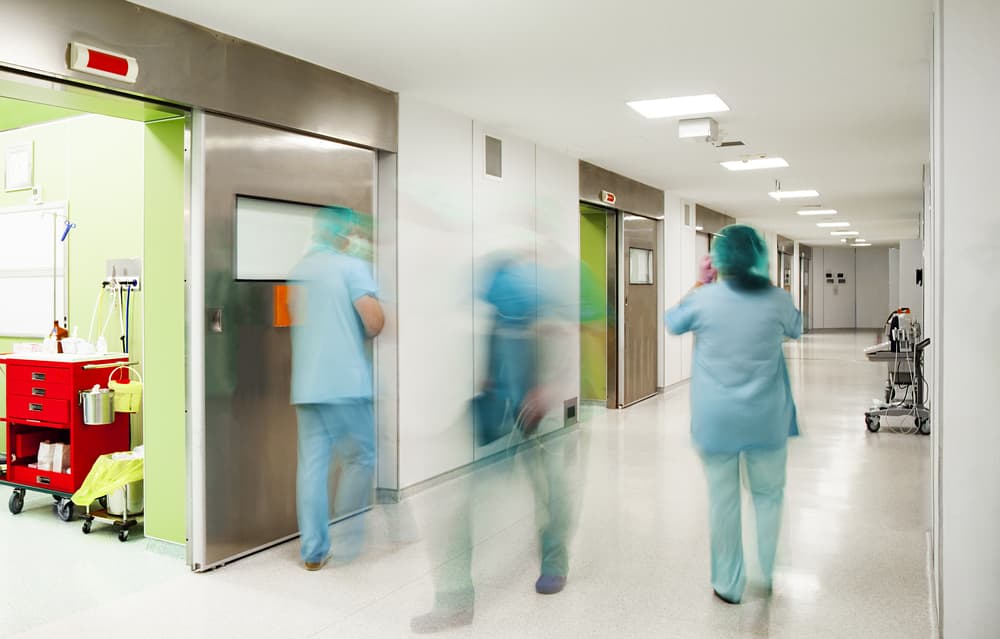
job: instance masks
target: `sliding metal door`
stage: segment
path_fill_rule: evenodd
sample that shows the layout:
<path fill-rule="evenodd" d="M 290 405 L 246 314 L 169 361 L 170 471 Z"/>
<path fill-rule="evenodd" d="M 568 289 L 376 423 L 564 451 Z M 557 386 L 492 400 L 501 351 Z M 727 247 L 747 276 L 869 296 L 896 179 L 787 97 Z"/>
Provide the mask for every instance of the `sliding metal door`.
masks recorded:
<path fill-rule="evenodd" d="M 371 151 L 213 115 L 204 115 L 198 130 L 204 150 L 203 178 L 196 175 L 195 188 L 204 183 L 204 324 L 190 327 L 204 339 L 204 429 L 193 429 L 192 546 L 192 565 L 197 571 L 214 567 L 296 535 L 296 415 L 290 403 L 290 332 L 275 306 L 284 274 L 267 275 L 267 268 L 281 254 L 304 250 L 308 244 L 307 222 L 293 219 L 295 211 L 323 205 L 342 205 L 373 215 L 376 186 L 376 156 Z M 258 250 L 236 249 L 245 246 L 241 234 L 258 230 L 237 228 L 237 198 L 252 201 L 258 221 L 263 215 L 275 231 L 257 238 Z M 283 224 L 282 211 L 288 212 L 288 224 Z M 192 215 L 192 224 L 199 224 L 199 216 Z M 252 265 L 258 260 L 265 264 L 258 269 Z M 192 286 L 192 296 L 201 294 Z"/>

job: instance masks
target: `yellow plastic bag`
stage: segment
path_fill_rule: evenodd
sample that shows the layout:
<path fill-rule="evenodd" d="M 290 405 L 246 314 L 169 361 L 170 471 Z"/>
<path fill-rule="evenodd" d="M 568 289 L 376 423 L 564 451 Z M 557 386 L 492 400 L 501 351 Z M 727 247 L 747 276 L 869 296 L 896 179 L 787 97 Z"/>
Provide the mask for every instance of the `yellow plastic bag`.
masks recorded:
<path fill-rule="evenodd" d="M 142 480 L 144 476 L 144 461 L 143 457 L 120 459 L 114 459 L 112 454 L 105 454 L 98 458 L 80 488 L 72 497 L 73 503 L 82 506 L 87 506 L 100 497 L 111 493 L 127 484 Z"/>
<path fill-rule="evenodd" d="M 108 388 L 114 391 L 113 402 L 113 407 L 115 412 L 124 413 L 138 413 L 141 407 L 142 391 L 142 381 L 141 377 L 137 371 L 127 366 L 121 366 L 114 369 L 109 376 Z M 139 381 L 118 382 L 111 379 L 115 373 L 123 368 L 136 375 Z"/>

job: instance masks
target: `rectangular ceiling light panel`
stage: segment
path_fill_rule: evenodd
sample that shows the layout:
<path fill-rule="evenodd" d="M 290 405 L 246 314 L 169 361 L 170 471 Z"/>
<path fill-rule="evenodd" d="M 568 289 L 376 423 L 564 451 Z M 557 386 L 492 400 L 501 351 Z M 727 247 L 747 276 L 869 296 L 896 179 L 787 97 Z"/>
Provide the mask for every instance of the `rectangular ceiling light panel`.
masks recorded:
<path fill-rule="evenodd" d="M 729 111 L 729 107 L 718 95 L 712 94 L 647 100 L 631 101 L 626 104 L 645 117 L 650 119 L 694 115 Z"/>
<path fill-rule="evenodd" d="M 851 246 L 858 247 L 869 247 L 873 245 L 869 243 L 868 243 L 855 243 Z"/>
<path fill-rule="evenodd" d="M 731 171 L 740 171 L 779 168 L 784 168 L 789 166 L 787 162 L 782 158 L 755 158 L 736 161 L 726 161 L 719 164 Z"/>
<path fill-rule="evenodd" d="M 801 216 L 809 216 L 832 215 L 836 215 L 838 210 L 832 209 L 802 209 L 797 211 L 797 214 Z"/>
<path fill-rule="evenodd" d="M 859 235 L 859 231 L 833 231 L 830 235 L 837 236 L 855 236 Z"/>
<path fill-rule="evenodd" d="M 801 198 L 818 197 L 820 195 L 817 191 L 809 189 L 810 190 L 801 190 L 777 191 L 769 192 L 769 195 L 776 200 L 792 199 Z"/>
<path fill-rule="evenodd" d="M 821 223 L 817 223 L 817 227 L 824 228 L 843 228 L 851 226 L 849 222 L 823 222 Z"/>

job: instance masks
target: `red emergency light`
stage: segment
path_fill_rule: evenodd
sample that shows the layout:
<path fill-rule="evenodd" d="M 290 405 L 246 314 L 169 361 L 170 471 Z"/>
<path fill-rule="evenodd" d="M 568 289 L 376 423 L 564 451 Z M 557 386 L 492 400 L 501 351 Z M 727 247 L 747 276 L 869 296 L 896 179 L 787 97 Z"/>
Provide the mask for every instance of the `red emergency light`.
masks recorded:
<path fill-rule="evenodd" d="M 70 46 L 70 68 L 77 71 L 130 83 L 135 83 L 138 73 L 138 65 L 135 58 L 118 53 L 101 49 L 80 43 L 72 42 Z"/>

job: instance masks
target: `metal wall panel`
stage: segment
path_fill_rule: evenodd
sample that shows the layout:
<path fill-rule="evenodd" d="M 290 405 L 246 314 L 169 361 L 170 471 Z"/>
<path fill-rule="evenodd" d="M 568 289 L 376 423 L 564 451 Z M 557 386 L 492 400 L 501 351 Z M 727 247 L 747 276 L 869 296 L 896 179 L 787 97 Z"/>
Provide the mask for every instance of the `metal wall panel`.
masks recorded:
<path fill-rule="evenodd" d="M 204 116 L 204 313 L 199 331 L 204 335 L 204 372 L 205 398 L 203 438 L 196 431 L 192 450 L 204 449 L 203 458 L 192 461 L 203 475 L 204 503 L 195 503 L 192 530 L 205 538 L 192 538 L 194 568 L 203 570 L 292 537 L 298 532 L 295 503 L 296 419 L 290 400 L 291 343 L 288 329 L 273 326 L 273 282 L 235 281 L 234 272 L 235 197 L 239 195 L 318 205 L 338 204 L 373 213 L 375 205 L 375 152 L 212 115 Z"/>
<path fill-rule="evenodd" d="M 397 143 L 397 97 L 394 93 L 328 69 L 203 28 L 166 15 L 119 0 L 0 0 L 0 66 L 7 66 L 117 91 L 268 123 L 371 148 L 395 151 Z M 71 40 L 129 55 L 138 59 L 139 73 L 135 85 L 69 70 L 66 51 Z"/>
<path fill-rule="evenodd" d="M 603 206 L 609 206 L 601 200 L 600 194 L 601 190 L 613 192 L 617 198 L 612 207 L 620 210 L 662 220 L 664 213 L 664 192 L 660 190 L 598 166 L 580 160 L 580 200 Z"/>
<path fill-rule="evenodd" d="M 777 247 L 779 252 L 790 256 L 794 255 L 794 240 L 783 236 L 779 234 L 777 237 Z"/>
<path fill-rule="evenodd" d="M 695 207 L 696 226 L 702 227 L 701 232 L 712 234 L 716 234 L 724 227 L 735 223 L 735 218 L 724 214 L 702 205 L 698 204 Z"/>

